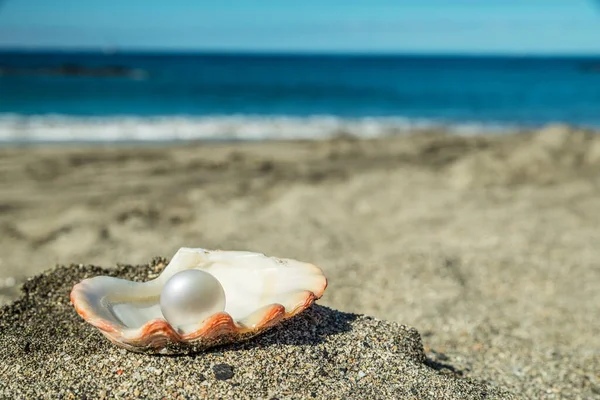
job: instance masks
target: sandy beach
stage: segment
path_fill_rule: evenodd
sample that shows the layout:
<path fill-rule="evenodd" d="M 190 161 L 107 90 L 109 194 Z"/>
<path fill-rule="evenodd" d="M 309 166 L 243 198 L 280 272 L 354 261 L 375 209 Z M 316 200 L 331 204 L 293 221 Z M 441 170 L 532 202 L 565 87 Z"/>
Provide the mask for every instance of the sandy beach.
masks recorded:
<path fill-rule="evenodd" d="M 487 136 L 458 136 L 436 131 L 361 141 L 347 135 L 324 141 L 236 143 L 196 143 L 159 145 L 5 147 L 0 150 L 0 304 L 6 305 L 0 312 L 0 397 L 27 398 L 43 392 L 47 397 L 196 398 L 468 398 L 600 399 L 600 134 L 561 126 L 550 126 L 539 131 Z M 192 357 L 150 357 L 126 352 L 115 348 L 73 311 L 67 292 L 80 279 L 100 273 L 142 278 L 148 269 L 124 265 L 147 265 L 155 256 L 170 257 L 183 246 L 213 249 L 244 249 L 316 263 L 328 274 L 329 287 L 316 307 L 259 338 Z M 214 369 L 223 363 L 233 370 L 233 378 L 221 380 Z M 65 266 L 26 282 L 30 278 L 57 265 Z M 25 295 L 20 297 L 20 287 L 25 281 Z"/>

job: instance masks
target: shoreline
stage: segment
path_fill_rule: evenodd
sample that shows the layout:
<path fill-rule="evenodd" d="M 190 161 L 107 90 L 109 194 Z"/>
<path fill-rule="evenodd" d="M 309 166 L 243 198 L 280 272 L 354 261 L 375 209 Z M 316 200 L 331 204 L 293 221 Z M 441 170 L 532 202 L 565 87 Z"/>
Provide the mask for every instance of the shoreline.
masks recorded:
<path fill-rule="evenodd" d="M 24 148 L 0 148 L 0 180 L 5 183 L 0 194 L 0 283 L 12 277 L 14 285 L 0 288 L 0 305 L 16 300 L 19 284 L 55 265 L 90 264 L 113 268 L 119 263 L 137 265 L 159 255 L 169 256 L 182 246 L 229 249 L 245 249 L 312 262 L 323 268 L 331 284 L 318 304 L 341 312 L 358 313 L 416 328 L 420 334 L 426 357 L 461 373 L 453 378 L 462 383 L 465 378 L 485 383 L 494 390 L 507 390 L 519 398 L 592 398 L 600 392 L 596 371 L 600 370 L 600 322 L 589 320 L 599 302 L 600 216 L 600 134 L 561 126 L 553 126 L 524 134 L 461 136 L 434 132 L 364 140 L 344 136 L 322 141 L 193 144 L 161 146 L 56 146 Z M 4 308 L 0 323 L 5 325 L 19 318 L 14 303 Z M 67 300 L 45 304 L 75 314 Z M 34 281 L 49 279 L 57 284 L 55 275 L 45 273 Z M 246 357 L 239 352 L 226 350 L 226 357 Z M 32 302 L 57 301 L 40 297 L 30 296 Z M 52 367 L 58 370 L 65 365 L 60 357 Z M 72 284 L 73 277 L 62 280 L 63 289 Z"/>
<path fill-rule="evenodd" d="M 245 114 L 225 115 L 101 116 L 81 116 L 56 114 L 42 115 L 0 114 L 0 147 L 37 146 L 86 146 L 103 145 L 110 146 L 133 145 L 145 146 L 162 145 L 179 145 L 189 143 L 242 143 L 265 142 L 325 141 L 346 137 L 361 140 L 379 139 L 383 140 L 403 136 L 426 133 L 449 134 L 459 136 L 509 136 L 517 134 L 530 134 L 537 131 L 556 128 L 600 133 L 600 125 L 582 123 L 578 125 L 561 123 L 490 121 L 467 121 L 437 118 L 418 118 L 385 116 L 369 117 L 348 117 L 333 115 L 309 115 L 305 116 Z"/>

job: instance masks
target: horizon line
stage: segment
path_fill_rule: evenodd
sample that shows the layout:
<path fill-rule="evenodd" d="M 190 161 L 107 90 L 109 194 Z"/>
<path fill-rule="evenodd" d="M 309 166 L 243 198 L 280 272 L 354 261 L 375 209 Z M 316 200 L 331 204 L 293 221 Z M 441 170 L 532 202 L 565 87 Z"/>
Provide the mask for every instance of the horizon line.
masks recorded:
<path fill-rule="evenodd" d="M 0 46 L 0 53 L 88 53 L 112 55 L 119 54 L 135 54 L 168 55 L 172 54 L 203 55 L 221 55 L 228 56 L 232 55 L 277 56 L 320 56 L 343 57 L 365 57 L 390 56 L 413 57 L 462 57 L 466 58 L 483 57 L 493 58 L 497 57 L 508 58 L 600 58 L 600 52 L 559 52 L 527 51 L 454 51 L 442 50 L 436 51 L 394 50 L 378 51 L 368 50 L 337 50 L 333 49 L 321 50 L 298 49 L 294 50 L 284 49 L 264 49 L 204 48 L 193 49 L 189 48 L 168 48 L 140 46 L 136 47 L 100 46 L 65 46 L 61 47 L 47 46 Z"/>

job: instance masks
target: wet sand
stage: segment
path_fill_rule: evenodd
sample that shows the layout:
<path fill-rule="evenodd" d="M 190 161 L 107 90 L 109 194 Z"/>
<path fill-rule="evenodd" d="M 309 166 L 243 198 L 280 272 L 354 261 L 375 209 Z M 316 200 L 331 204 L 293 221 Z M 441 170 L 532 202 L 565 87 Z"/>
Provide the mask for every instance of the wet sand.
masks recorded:
<path fill-rule="evenodd" d="M 463 398 L 467 387 L 472 398 L 506 398 L 505 390 L 520 398 L 594 398 L 600 396 L 600 322 L 597 317 L 600 293 L 600 135 L 556 126 L 539 131 L 500 136 L 461 137 L 432 132 L 375 140 L 358 140 L 348 137 L 322 142 L 222 144 L 195 143 L 157 147 L 77 147 L 13 148 L 0 150 L 0 301 L 7 303 L 18 298 L 18 287 L 24 280 L 57 264 L 92 264 L 111 268 L 117 264 L 144 264 L 159 255 L 169 257 L 181 246 L 261 251 L 271 255 L 296 258 L 322 266 L 331 281 L 320 306 L 309 312 L 322 315 L 320 321 L 348 318 L 346 313 L 359 313 L 394 322 L 379 322 L 378 336 L 402 337 L 414 327 L 422 340 L 424 361 L 419 357 L 418 345 L 393 353 L 409 362 L 385 371 L 385 363 L 371 370 L 401 379 L 399 384 L 374 380 L 384 390 L 380 397 L 411 394 L 408 376 L 438 386 L 448 398 Z M 81 367 L 87 356 L 83 348 L 98 346 L 97 359 L 107 353 L 106 366 L 142 361 L 138 368 L 168 368 L 153 384 L 159 385 L 190 359 L 147 358 L 113 349 L 74 313 L 63 294 L 83 273 L 67 266 L 59 286 L 56 274 L 40 277 L 52 294 L 37 300 L 33 294 L 1 312 L 2 350 L 0 376 L 17 376 L 8 383 L 18 383 L 15 361 L 26 359 L 23 371 L 47 369 L 50 361 L 56 372 L 68 367 L 64 357 L 71 357 Z M 324 348 L 278 341 L 279 329 L 269 337 L 192 359 L 208 385 L 221 387 L 208 395 L 250 388 L 246 380 L 217 382 L 210 370 L 212 364 L 227 363 L 237 371 L 262 340 L 274 340 L 273 352 L 289 351 L 297 357 L 308 348 L 319 351 Z M 350 341 L 374 329 L 368 317 L 353 317 L 348 331 L 330 335 L 322 346 L 340 346 L 337 340 Z M 63 331 L 59 322 L 49 343 L 33 315 L 48 308 L 56 319 L 75 326 Z M 350 383 L 345 375 L 329 375 L 306 384 L 323 390 Z M 38 354 L 27 358 L 23 347 L 5 348 L 24 334 L 41 346 Z M 271 386 L 254 382 L 259 397 L 286 397 L 285 393 L 267 394 Z M 62 355 L 43 362 L 36 358 L 51 351 L 55 343 Z M 65 372 L 63 389 L 82 377 Z M 390 350 L 380 346 L 365 354 L 381 355 Z M 344 368 L 344 362 L 331 361 L 331 368 Z M 133 389 L 133 376 L 121 378 Z M 417 386 L 415 398 L 428 398 Z M 364 396 L 369 391 L 339 392 Z M 82 348 L 61 337 L 75 338 Z M 288 368 L 280 379 L 292 379 Z M 117 386 L 106 395 L 117 395 Z M 60 386 L 46 386 L 50 393 Z"/>

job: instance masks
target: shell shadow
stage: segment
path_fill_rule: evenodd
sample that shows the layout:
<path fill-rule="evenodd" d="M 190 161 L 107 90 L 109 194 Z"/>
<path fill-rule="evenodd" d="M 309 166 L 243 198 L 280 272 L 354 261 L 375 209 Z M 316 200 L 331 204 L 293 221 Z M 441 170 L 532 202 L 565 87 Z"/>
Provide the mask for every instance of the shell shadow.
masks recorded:
<path fill-rule="evenodd" d="M 274 346 L 284 346 L 288 345 L 301 346 L 313 346 L 324 342 L 331 336 L 345 333 L 352 330 L 352 323 L 361 315 L 342 312 L 323 306 L 313 304 L 310 308 L 299 314 L 254 337 L 244 341 L 215 347 L 197 353 L 164 355 L 163 357 L 201 357 L 207 354 L 219 354 L 230 351 L 242 351 Z"/>
<path fill-rule="evenodd" d="M 437 361 L 430 358 L 426 358 L 425 365 L 439 372 L 443 373 L 447 373 L 459 376 L 463 376 L 464 372 L 450 364 Z"/>

